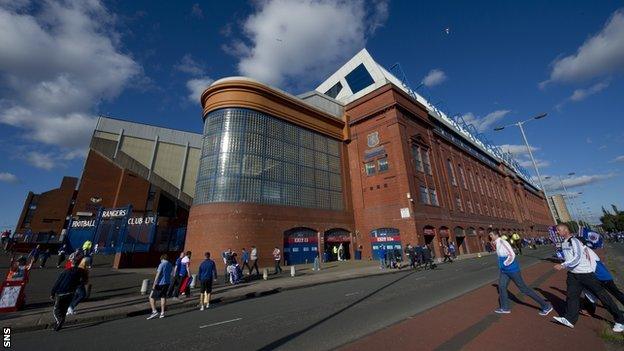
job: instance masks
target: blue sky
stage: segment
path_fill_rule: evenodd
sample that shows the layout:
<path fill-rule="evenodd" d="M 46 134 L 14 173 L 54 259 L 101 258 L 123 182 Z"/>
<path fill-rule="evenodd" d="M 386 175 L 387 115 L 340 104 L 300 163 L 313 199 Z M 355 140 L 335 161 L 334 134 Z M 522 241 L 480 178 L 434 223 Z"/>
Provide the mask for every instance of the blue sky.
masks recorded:
<path fill-rule="evenodd" d="M 248 75 L 296 94 L 313 88 L 364 46 L 386 68 L 399 61 L 413 87 L 425 83 L 419 91 L 450 113 L 459 114 L 480 128 L 492 141 L 515 153 L 521 163 L 530 166 L 517 127 L 494 133 L 491 128 L 547 112 L 549 117 L 526 124 L 526 130 L 544 177 L 577 173 L 565 181 L 570 192 L 584 192 L 575 202 L 598 216 L 601 206 L 613 203 L 624 208 L 622 177 L 624 169 L 624 74 L 624 5 L 617 1 L 524 1 L 487 1 L 470 3 L 451 1 L 203 1 L 14 1 L 0 0 L 0 155 L 0 227 L 14 227 L 27 191 L 41 192 L 58 186 L 63 175 L 80 176 L 86 145 L 97 114 L 200 132 L 201 124 L 198 92 L 213 80 L 232 75 Z M 559 185 L 551 179 L 545 181 L 549 191 L 558 191 Z"/>

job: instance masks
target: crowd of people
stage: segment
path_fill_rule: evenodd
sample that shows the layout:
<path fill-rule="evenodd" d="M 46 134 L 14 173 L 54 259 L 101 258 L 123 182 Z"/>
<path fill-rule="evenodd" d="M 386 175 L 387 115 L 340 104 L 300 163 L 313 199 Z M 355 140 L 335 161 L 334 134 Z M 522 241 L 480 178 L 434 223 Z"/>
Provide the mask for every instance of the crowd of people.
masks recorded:
<path fill-rule="evenodd" d="M 585 240 L 581 237 L 575 237 L 566 224 L 558 224 L 556 233 L 564 239 L 561 245 L 563 256 L 563 262 L 556 264 L 553 268 L 558 271 L 567 271 L 566 288 L 566 309 L 562 315 L 553 317 L 555 321 L 572 329 L 578 320 L 581 309 L 581 297 L 585 299 L 589 305 L 593 306 L 596 300 L 600 300 L 614 320 L 613 332 L 624 332 L 624 315 L 611 298 L 610 294 L 624 304 L 624 295 L 615 284 L 611 275 L 596 253 L 592 249 L 592 243 Z M 493 312 L 500 314 L 507 314 L 511 313 L 508 302 L 507 287 L 510 281 L 514 282 L 521 292 L 535 301 L 540 306 L 539 315 L 546 316 L 553 311 L 552 305 L 534 291 L 528 287 L 522 278 L 520 266 L 514 250 L 510 242 L 500 237 L 498 233 L 492 232 L 490 237 L 497 254 L 500 273 L 498 286 L 499 292 L 499 308 Z M 591 312 L 596 311 L 590 307 L 586 308 Z"/>

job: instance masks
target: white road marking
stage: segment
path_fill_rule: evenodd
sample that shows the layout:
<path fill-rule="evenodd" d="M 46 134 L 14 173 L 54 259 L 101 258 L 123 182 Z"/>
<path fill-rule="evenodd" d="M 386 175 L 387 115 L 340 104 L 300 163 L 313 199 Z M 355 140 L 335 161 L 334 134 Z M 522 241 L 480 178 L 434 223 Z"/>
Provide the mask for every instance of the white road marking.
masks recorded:
<path fill-rule="evenodd" d="M 346 297 L 356 295 L 360 293 L 358 292 L 355 292 L 351 293 L 345 294 Z"/>
<path fill-rule="evenodd" d="M 206 325 L 203 325 L 199 327 L 200 329 L 203 328 L 214 326 L 215 326 L 228 323 L 238 321 L 243 319 L 241 318 L 235 318 L 235 319 L 224 321 L 214 323 Z"/>

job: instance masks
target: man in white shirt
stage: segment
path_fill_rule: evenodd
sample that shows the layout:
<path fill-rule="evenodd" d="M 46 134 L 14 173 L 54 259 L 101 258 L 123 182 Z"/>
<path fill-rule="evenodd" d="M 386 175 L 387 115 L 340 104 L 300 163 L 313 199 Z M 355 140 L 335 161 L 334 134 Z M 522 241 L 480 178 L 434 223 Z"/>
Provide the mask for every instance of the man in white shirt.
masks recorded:
<path fill-rule="evenodd" d="M 559 270 L 568 269 L 566 282 L 567 286 L 566 313 L 562 316 L 553 318 L 558 322 L 572 329 L 578 320 L 580 307 L 580 297 L 584 288 L 597 296 L 615 320 L 615 324 L 613 328 L 614 332 L 624 332 L 624 316 L 617 306 L 606 292 L 596 277 L 590 259 L 583 249 L 582 243 L 571 235 L 568 225 L 560 224 L 557 227 L 558 234 L 564 238 L 562 245 L 562 249 L 565 260 L 563 263 L 555 265 L 554 269 Z"/>

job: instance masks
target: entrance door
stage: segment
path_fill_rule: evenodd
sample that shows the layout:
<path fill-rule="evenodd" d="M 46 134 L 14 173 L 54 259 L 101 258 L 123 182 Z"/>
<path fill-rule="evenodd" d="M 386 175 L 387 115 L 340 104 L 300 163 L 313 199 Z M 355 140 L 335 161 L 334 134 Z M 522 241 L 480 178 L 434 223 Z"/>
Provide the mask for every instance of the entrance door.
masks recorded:
<path fill-rule="evenodd" d="M 379 228 L 371 231 L 372 253 L 372 258 L 377 261 L 381 258 L 386 258 L 390 257 L 400 261 L 402 258 L 402 248 L 400 234 L 399 230 L 395 228 Z"/>
<path fill-rule="evenodd" d="M 324 257 L 325 261 L 329 261 L 346 260 L 350 259 L 350 246 L 351 242 L 350 234 L 347 230 L 343 229 L 335 228 L 337 229 L 330 229 L 324 233 Z"/>
<path fill-rule="evenodd" d="M 284 261 L 286 265 L 290 265 L 312 263 L 317 254 L 317 234 L 315 230 L 308 228 L 294 228 L 284 232 Z"/>

